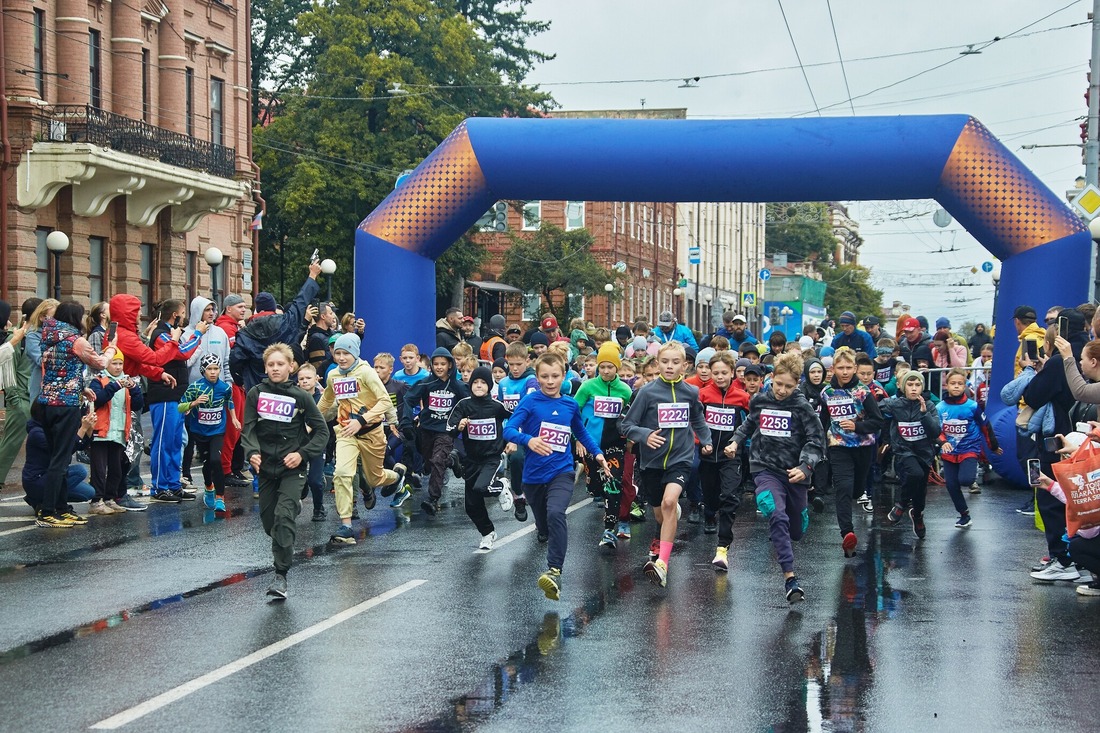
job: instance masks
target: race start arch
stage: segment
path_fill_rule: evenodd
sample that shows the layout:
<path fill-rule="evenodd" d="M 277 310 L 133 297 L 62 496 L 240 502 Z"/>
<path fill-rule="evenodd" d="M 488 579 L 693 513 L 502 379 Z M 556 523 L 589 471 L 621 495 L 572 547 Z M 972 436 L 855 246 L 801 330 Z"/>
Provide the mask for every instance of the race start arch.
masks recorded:
<path fill-rule="evenodd" d="M 410 340 L 429 353 L 434 346 L 435 298 L 434 261 L 498 200 L 677 201 L 741 202 L 904 199 L 935 199 L 1002 263 L 994 354 L 993 389 L 998 390 L 1012 375 L 1016 338 L 1012 317 L 1015 306 L 1026 302 L 1041 314 L 1053 304 L 1073 305 L 1088 300 L 1092 241 L 1084 223 L 977 120 L 964 115 L 716 121 L 668 120 L 471 118 L 462 123 L 358 226 L 355 248 L 355 312 L 370 315 L 362 353 L 395 350 Z M 997 435 L 1006 446 L 1014 445 L 1014 410 L 1001 405 L 994 392 L 988 404 Z M 1012 451 L 1006 451 L 997 472 L 1021 477 Z"/>

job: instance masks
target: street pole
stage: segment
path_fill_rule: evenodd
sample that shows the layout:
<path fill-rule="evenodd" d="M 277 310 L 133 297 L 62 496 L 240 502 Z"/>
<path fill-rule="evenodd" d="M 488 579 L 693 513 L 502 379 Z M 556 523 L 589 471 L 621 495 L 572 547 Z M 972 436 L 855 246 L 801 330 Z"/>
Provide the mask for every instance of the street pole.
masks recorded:
<path fill-rule="evenodd" d="M 1095 186 L 1100 185 L 1100 0 L 1093 0 L 1093 8 L 1091 16 L 1092 25 L 1087 138 L 1084 149 L 1085 153 L 1086 181 Z M 1100 295 L 1100 286 L 1097 282 L 1097 255 L 1095 239 L 1092 244 L 1090 260 L 1090 282 L 1093 288 L 1093 299 Z"/>
<path fill-rule="evenodd" d="M 55 265 L 54 270 L 54 299 L 60 301 L 61 301 L 61 275 L 60 271 L 61 265 L 61 252 L 58 251 L 53 252 Z"/>

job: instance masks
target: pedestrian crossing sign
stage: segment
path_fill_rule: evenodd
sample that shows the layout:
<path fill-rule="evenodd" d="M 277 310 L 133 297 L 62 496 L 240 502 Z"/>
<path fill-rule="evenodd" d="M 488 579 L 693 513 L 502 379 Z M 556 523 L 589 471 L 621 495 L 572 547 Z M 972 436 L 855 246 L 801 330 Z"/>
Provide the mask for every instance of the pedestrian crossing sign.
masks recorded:
<path fill-rule="evenodd" d="M 756 294 L 753 292 L 742 292 L 742 307 L 747 308 L 754 308 L 756 305 Z"/>

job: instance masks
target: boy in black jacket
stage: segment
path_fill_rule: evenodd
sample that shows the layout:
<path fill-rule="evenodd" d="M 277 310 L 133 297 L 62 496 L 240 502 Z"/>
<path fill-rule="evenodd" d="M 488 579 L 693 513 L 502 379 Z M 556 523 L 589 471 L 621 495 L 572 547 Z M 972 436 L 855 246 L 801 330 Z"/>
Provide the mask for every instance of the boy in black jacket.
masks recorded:
<path fill-rule="evenodd" d="M 419 409 L 419 424 L 421 435 L 421 454 L 430 467 L 429 496 L 420 506 L 430 517 L 438 512 L 446 472 L 454 445 L 454 437 L 448 424 L 448 420 L 455 405 L 459 400 L 469 396 L 469 389 L 455 377 L 455 362 L 451 353 L 441 346 L 433 352 L 431 360 L 432 376 L 417 383 L 410 389 L 405 398 L 405 405 L 414 413 Z"/>
<path fill-rule="evenodd" d="M 489 396 L 493 386 L 491 370 L 487 367 L 479 366 L 472 372 L 469 385 L 471 396 L 458 401 L 448 420 L 449 427 L 463 433 L 467 454 L 464 468 L 466 513 L 473 522 L 481 535 L 480 550 L 488 551 L 492 549 L 496 536 L 495 528 L 486 511 L 485 504 L 489 486 L 498 472 L 501 462 L 501 453 L 504 448 L 503 423 L 512 414 L 504 405 Z M 515 444 L 508 444 L 507 453 L 515 450 Z"/>
<path fill-rule="evenodd" d="M 940 433 L 940 424 L 938 413 L 924 397 L 924 376 L 918 371 L 912 370 L 903 375 L 898 396 L 884 401 L 881 406 L 884 416 L 890 420 L 890 443 L 893 452 L 895 468 L 901 487 L 900 499 L 887 514 L 887 522 L 893 525 L 901 521 L 906 504 L 910 504 L 909 514 L 915 536 L 921 540 L 926 535 L 923 514 L 925 506 L 928 476 L 935 454 Z"/>

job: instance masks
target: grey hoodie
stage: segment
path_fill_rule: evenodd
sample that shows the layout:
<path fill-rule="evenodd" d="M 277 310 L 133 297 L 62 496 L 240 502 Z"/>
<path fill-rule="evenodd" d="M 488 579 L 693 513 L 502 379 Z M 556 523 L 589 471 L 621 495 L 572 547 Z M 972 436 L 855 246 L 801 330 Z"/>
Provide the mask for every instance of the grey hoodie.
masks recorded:
<path fill-rule="evenodd" d="M 229 369 L 229 357 L 230 347 L 228 337 L 223 329 L 211 323 L 206 333 L 203 337 L 198 347 L 187 361 L 190 382 L 194 382 L 203 377 L 200 362 L 204 355 L 213 354 L 219 357 L 221 361 L 221 381 L 232 384 L 232 379 Z M 181 341 L 186 341 L 195 331 L 195 327 L 202 319 L 203 312 L 212 301 L 199 295 L 191 301 L 188 324 Z"/>
<path fill-rule="evenodd" d="M 695 456 L 695 445 L 693 434 L 697 436 L 702 447 L 711 445 L 711 434 L 705 420 L 704 411 L 697 388 L 681 380 L 670 383 L 658 377 L 638 390 L 620 424 L 621 433 L 638 444 L 640 453 L 640 464 L 643 469 L 666 469 L 678 464 L 692 464 Z M 666 442 L 659 449 L 651 449 L 645 441 L 657 429 Z M 680 427 L 658 428 L 661 417 Z M 682 414 L 685 407 L 688 415 Z"/>

